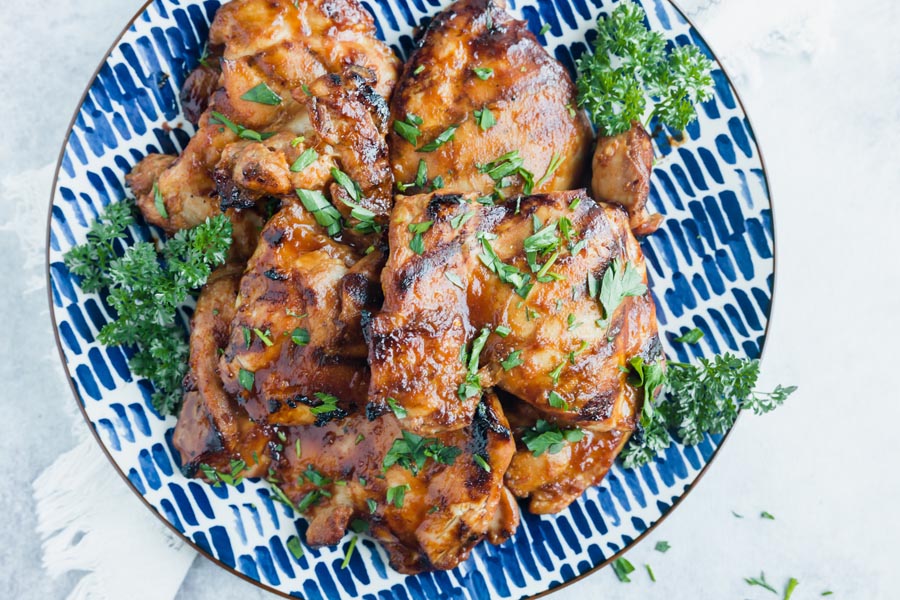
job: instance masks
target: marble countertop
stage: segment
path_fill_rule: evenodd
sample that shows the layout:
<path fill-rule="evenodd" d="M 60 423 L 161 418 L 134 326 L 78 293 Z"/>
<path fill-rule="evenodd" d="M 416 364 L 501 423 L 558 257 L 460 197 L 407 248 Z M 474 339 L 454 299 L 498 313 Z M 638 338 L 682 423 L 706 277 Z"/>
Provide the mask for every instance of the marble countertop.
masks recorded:
<path fill-rule="evenodd" d="M 768 166 L 777 221 L 777 282 L 773 317 L 763 362 L 762 387 L 779 382 L 801 386 L 786 406 L 765 417 L 744 416 L 694 493 L 627 556 L 639 568 L 651 564 L 658 582 L 637 575 L 630 584 L 619 583 L 610 569 L 601 570 L 558 594 L 579 598 L 627 599 L 769 598 L 771 593 L 743 582 L 762 571 L 779 590 L 792 575 L 801 582 L 792 599 L 818 598 L 823 590 L 834 590 L 833 598 L 885 599 L 897 597 L 900 482 L 896 433 L 900 412 L 893 359 L 900 333 L 900 237 L 894 230 L 900 216 L 895 190 L 900 189 L 900 40 L 892 26 L 900 21 L 900 4 L 892 0 L 691 0 L 681 3 L 729 69 L 744 100 Z M 81 423 L 73 419 L 74 402 L 60 370 L 49 322 L 43 271 L 43 244 L 49 183 L 39 175 L 55 160 L 68 123 L 84 87 L 109 44 L 141 4 L 137 0 L 46 0 L 37 11 L 31 3 L 9 3 L 0 22 L 0 78 L 4 83 L 0 111 L 5 124 L 0 141 L 0 190 L 6 209 L 0 217 L 0 273 L 8 285 L 0 300 L 6 342 L 0 351 L 5 417 L 0 423 L 4 452 L 0 490 L 5 525 L 0 532 L 0 588 L 3 596 L 25 600 L 67 598 L 83 574 L 49 577 L 43 563 L 30 484 L 56 457 L 74 446 Z M 275 597 L 197 558 L 176 597 L 225 600 Z M 653 550 L 659 539 L 673 547 L 664 555 Z M 761 510 L 774 514 L 775 521 L 758 518 Z M 146 510 L 133 498 L 135 512 Z"/>

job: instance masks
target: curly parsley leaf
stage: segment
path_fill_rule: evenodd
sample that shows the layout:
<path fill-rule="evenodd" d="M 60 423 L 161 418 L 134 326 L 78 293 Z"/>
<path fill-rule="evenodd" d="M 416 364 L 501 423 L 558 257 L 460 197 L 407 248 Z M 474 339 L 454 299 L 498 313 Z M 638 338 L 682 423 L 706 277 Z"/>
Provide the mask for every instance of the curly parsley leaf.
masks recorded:
<path fill-rule="evenodd" d="M 64 259 L 71 272 L 81 278 L 81 288 L 88 292 L 107 292 L 109 303 L 119 316 L 101 329 L 97 339 L 107 345 L 131 345 L 137 350 L 129 362 L 133 373 L 152 380 L 156 389 L 151 399 L 154 406 L 161 414 L 177 413 L 182 397 L 181 383 L 187 370 L 188 348 L 186 333 L 177 316 L 178 310 L 192 292 L 203 285 L 213 269 L 224 262 L 231 243 L 231 222 L 224 216 L 216 216 L 189 230 L 181 230 L 166 243 L 160 256 L 152 242 L 140 242 L 125 249 L 123 241 L 127 227 L 133 223 L 130 203 L 124 202 L 108 206 L 104 215 L 93 224 L 87 236 L 87 242 L 70 250 Z"/>
<path fill-rule="evenodd" d="M 796 386 L 786 387 L 779 385 L 771 392 L 762 392 L 755 389 L 759 374 L 759 359 L 742 359 L 729 352 L 709 359 L 700 358 L 697 364 L 669 362 L 660 382 L 655 372 L 648 377 L 648 365 L 643 365 L 643 384 L 646 388 L 662 385 L 665 393 L 663 398 L 654 402 L 650 412 L 642 412 L 640 425 L 621 456 L 626 467 L 636 467 L 649 462 L 659 451 L 668 447 L 671 441 L 669 430 L 674 430 L 685 445 L 695 445 L 702 441 L 706 434 L 723 434 L 732 426 L 741 409 L 750 409 L 757 415 L 769 412 L 781 405 L 796 390 Z M 632 366 L 636 371 L 634 359 Z"/>
<path fill-rule="evenodd" d="M 597 23 L 597 35 L 592 54 L 577 59 L 578 77 L 577 82 L 578 104 L 586 109 L 594 122 L 607 135 L 615 135 L 628 130 L 633 121 L 648 122 L 656 116 L 663 124 L 681 131 L 696 117 L 694 104 L 708 100 L 712 95 L 712 62 L 695 46 L 681 46 L 669 51 L 664 36 L 646 27 L 644 10 L 632 1 L 621 2 L 608 16 L 601 16 Z M 653 106 L 648 110 L 648 99 Z"/>

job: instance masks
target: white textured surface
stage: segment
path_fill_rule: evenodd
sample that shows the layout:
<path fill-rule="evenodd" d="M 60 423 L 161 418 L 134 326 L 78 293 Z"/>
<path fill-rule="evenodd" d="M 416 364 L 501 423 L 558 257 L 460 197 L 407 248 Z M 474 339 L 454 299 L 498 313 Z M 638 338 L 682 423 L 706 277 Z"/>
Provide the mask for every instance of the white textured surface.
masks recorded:
<path fill-rule="evenodd" d="M 778 589 L 793 575 L 801 581 L 793 599 L 818 598 L 823 589 L 835 590 L 834 598 L 894 599 L 899 588 L 900 488 L 895 433 L 900 416 L 893 358 L 900 331 L 900 238 L 894 230 L 900 220 L 900 204 L 894 197 L 900 186 L 900 39 L 892 27 L 900 21 L 900 4 L 892 0 L 692 0 L 681 3 L 735 78 L 769 167 L 778 237 L 776 301 L 763 367 L 763 384 L 796 383 L 801 388 L 786 407 L 764 418 L 744 417 L 694 493 L 627 556 L 640 569 L 650 562 L 659 580 L 653 585 L 644 572 L 635 572 L 632 584 L 620 584 L 608 568 L 558 594 L 580 598 L 624 599 L 772 598 L 770 593 L 742 582 L 762 570 Z M 0 423 L 5 458 L 0 469 L 0 501 L 6 526 L 0 530 L 0 596 L 14 598 L 64 599 L 73 591 L 82 573 L 53 578 L 43 569 L 31 482 L 79 439 L 81 423 L 72 419 L 72 398 L 58 367 L 44 296 L 41 251 L 49 183 L 42 167 L 55 160 L 71 112 L 103 52 L 140 3 L 117 0 L 49 1 L 37 11 L 27 3 L 5 4 L 0 29 L 0 72 L 4 86 L 0 107 L 6 125 L 0 141 L 0 189 L 5 207 L 0 223 L 0 274 L 8 284 L 0 302 L 5 332 L 0 361 L 5 417 Z M 189 599 L 248 600 L 270 596 L 204 560 L 196 560 L 177 597 Z M 130 493 L 121 494 L 122 518 L 156 528 L 145 508 Z M 167 568 L 159 564 L 135 572 L 135 589 L 157 588 L 152 570 Z M 653 551 L 654 542 L 665 539 L 673 546 L 665 555 Z M 775 522 L 758 518 L 762 509 L 775 514 Z M 134 543 L 135 563 L 145 555 Z M 154 597 L 169 598 L 164 588 Z"/>

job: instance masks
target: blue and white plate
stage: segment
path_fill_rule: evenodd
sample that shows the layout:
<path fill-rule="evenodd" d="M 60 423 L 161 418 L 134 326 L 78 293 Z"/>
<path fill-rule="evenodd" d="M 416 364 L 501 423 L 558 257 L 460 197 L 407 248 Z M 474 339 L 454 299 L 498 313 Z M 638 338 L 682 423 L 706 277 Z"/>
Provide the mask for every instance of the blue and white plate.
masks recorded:
<path fill-rule="evenodd" d="M 182 117 L 177 94 L 201 53 L 218 0 L 153 0 L 135 17 L 99 68 L 76 113 L 60 159 L 49 216 L 48 273 L 52 312 L 62 357 L 85 418 L 114 465 L 144 502 L 201 552 L 224 566 L 277 593 L 305 598 L 454 599 L 522 598 L 562 585 L 601 566 L 646 533 L 680 502 L 714 456 L 723 437 L 708 437 L 696 447 L 672 446 L 652 464 L 633 471 L 615 466 L 604 481 L 559 515 L 538 517 L 525 512 L 518 532 L 504 546 L 479 545 L 468 561 L 452 571 L 403 576 L 388 568 L 385 553 L 371 540 L 362 541 L 346 569 L 340 568 L 350 538 L 335 547 L 312 549 L 296 560 L 285 546 L 290 536 L 304 538 L 306 523 L 273 500 L 264 482 L 246 481 L 239 486 L 214 488 L 181 475 L 170 440 L 175 418 L 158 416 L 150 404 L 151 384 L 130 374 L 126 350 L 100 345 L 95 338 L 111 311 L 100 297 L 82 292 L 63 264 L 63 253 L 84 240 L 90 224 L 108 204 L 125 198 L 124 176 L 149 152 L 178 153 L 187 143 L 193 129 Z M 667 355 L 682 361 L 727 350 L 758 358 L 764 343 L 774 280 L 774 235 L 767 180 L 754 135 L 733 87 L 717 64 L 714 98 L 700 107 L 698 120 L 688 128 L 683 143 L 673 144 L 665 131 L 654 137 L 659 160 L 652 177 L 651 205 L 667 218 L 658 232 L 643 241 Z M 539 39 L 567 67 L 587 46 L 597 15 L 615 5 L 603 0 L 510 0 L 510 10 L 537 32 L 548 22 L 551 29 Z M 441 9 L 449 0 L 362 0 L 376 18 L 379 34 L 403 55 L 412 47 L 411 29 Z M 676 44 L 696 44 L 713 59 L 701 36 L 668 0 L 643 0 L 651 26 Z M 695 325 L 707 334 L 696 347 L 676 343 L 673 339 Z M 135 225 L 130 232 L 135 240 L 150 239 L 149 228 Z"/>

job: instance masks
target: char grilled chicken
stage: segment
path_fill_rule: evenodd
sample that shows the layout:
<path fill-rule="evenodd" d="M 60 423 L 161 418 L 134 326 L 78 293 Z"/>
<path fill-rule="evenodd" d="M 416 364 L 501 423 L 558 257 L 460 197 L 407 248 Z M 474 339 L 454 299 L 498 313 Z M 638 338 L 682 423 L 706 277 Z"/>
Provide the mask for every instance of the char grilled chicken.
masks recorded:
<path fill-rule="evenodd" d="M 179 157 L 151 154 L 135 167 L 128 179 L 145 220 L 170 232 L 191 227 L 224 210 L 234 224 L 233 257 L 245 260 L 253 251 L 263 219 L 258 204 L 261 199 L 293 194 L 294 189 L 308 184 L 311 175 L 289 169 L 306 150 L 314 147 L 320 156 L 320 188 L 331 183 L 329 169 L 335 161 L 346 171 L 355 170 L 361 184 L 371 183 L 369 193 L 361 201 L 383 215 L 389 209 L 391 181 L 386 167 L 377 163 L 387 159 L 383 139 L 371 146 L 372 131 L 385 127 L 383 122 L 373 123 L 373 113 L 386 120 L 386 103 L 396 79 L 397 59 L 386 45 L 376 39 L 373 17 L 353 0 L 306 1 L 274 0 L 236 0 L 221 7 L 211 25 L 209 43 L 213 53 L 190 78 L 184 94 L 189 117 L 197 117 L 197 132 Z M 345 151 L 331 146 L 339 139 L 343 145 L 364 149 L 349 160 Z M 381 104 L 376 111 L 368 111 L 365 104 Z M 352 132 L 353 142 L 342 139 Z"/>
<path fill-rule="evenodd" d="M 477 203 L 475 194 L 433 194 L 397 198 L 390 233 L 390 256 L 381 278 L 386 303 L 372 321 L 369 362 L 372 368 L 371 402 L 386 402 L 389 397 L 405 409 L 404 426 L 421 434 L 467 426 L 478 396 L 469 392 L 471 374 L 477 372 L 481 386 L 494 385 L 514 395 L 554 419 L 598 431 L 633 428 L 641 397 L 623 373 L 630 359 L 641 355 L 650 362 L 659 354 L 654 304 L 646 290 L 646 275 L 641 251 L 628 226 L 627 215 L 619 208 L 594 202 L 580 191 L 522 197 L 493 207 Z M 620 298 L 610 315 L 605 314 L 599 291 L 605 276 L 612 280 L 630 277 L 641 293 Z M 471 360 L 473 340 L 482 334 L 480 359 Z M 412 233 L 406 223 L 430 223 L 425 233 Z"/>
<path fill-rule="evenodd" d="M 182 409 L 173 436 L 173 443 L 181 455 L 184 473 L 191 475 L 199 474 L 200 465 L 229 474 L 233 470 L 232 463 L 243 463 L 242 474 L 250 477 L 264 475 L 269 463 L 267 450 L 270 439 L 270 431 L 259 423 L 252 420 L 232 395 L 225 390 L 217 370 L 219 349 L 227 343 L 242 268 L 238 265 L 226 265 L 212 273 L 198 300 L 191 324 L 190 347 L 190 370 L 184 382 L 185 392 Z"/>
<path fill-rule="evenodd" d="M 464 0 L 451 5 L 432 20 L 419 45 L 406 64 L 392 100 L 391 111 L 394 124 L 389 140 L 395 181 L 405 186 L 411 184 L 409 192 L 423 192 L 435 185 L 419 178 L 421 160 L 429 182 L 440 176 L 444 191 L 490 193 L 496 188 L 505 195 L 528 191 L 568 190 L 580 187 L 591 138 L 591 128 L 583 112 L 572 109 L 576 105 L 575 88 L 565 68 L 546 52 L 524 22 L 514 19 L 503 10 L 503 2 L 492 0 Z M 518 167 L 505 176 L 485 166 L 512 152 Z M 430 152 L 428 146 L 452 135 L 451 139 Z M 410 130 L 419 132 L 411 144 Z"/>
<path fill-rule="evenodd" d="M 502 482 L 515 448 L 508 425 L 494 394 L 487 394 L 478 406 L 470 427 L 424 439 L 404 432 L 391 411 L 371 419 L 360 413 L 320 426 L 288 428 L 284 452 L 274 464 L 274 477 L 286 495 L 308 518 L 307 542 L 312 545 L 334 545 L 343 537 L 345 529 L 355 518 L 368 522 L 370 534 L 384 545 L 393 567 L 403 573 L 416 573 L 424 570 L 453 568 L 466 558 L 473 547 L 484 538 L 496 544 L 506 540 L 518 526 L 519 512 L 514 499 Z M 296 452 L 295 440 L 300 440 L 300 457 Z"/>

